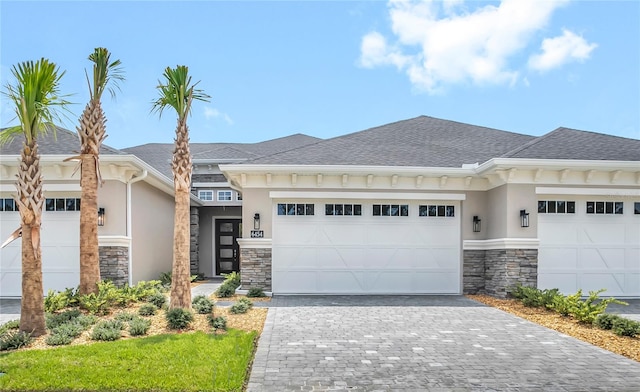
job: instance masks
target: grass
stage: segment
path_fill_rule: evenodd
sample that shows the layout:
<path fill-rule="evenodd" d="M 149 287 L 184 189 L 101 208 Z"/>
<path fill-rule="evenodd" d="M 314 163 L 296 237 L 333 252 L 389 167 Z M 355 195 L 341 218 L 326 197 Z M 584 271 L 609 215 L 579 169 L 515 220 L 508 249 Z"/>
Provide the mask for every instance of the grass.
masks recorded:
<path fill-rule="evenodd" d="M 225 335 L 206 334 L 202 332 L 158 335 L 144 338 L 43 350 L 32 350 L 0 354 L 0 372 L 5 373 L 0 379 L 0 390 L 27 391 L 72 390 L 109 391 L 117 390 L 146 391 L 241 391 L 246 380 L 255 345 L 257 333 L 231 330 Z"/>

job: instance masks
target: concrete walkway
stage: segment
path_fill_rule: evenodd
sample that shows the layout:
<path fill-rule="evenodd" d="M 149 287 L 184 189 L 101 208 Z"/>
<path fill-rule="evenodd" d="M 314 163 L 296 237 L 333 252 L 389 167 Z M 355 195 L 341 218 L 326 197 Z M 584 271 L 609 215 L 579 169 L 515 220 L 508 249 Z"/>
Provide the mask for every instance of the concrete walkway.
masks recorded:
<path fill-rule="evenodd" d="M 352 390 L 365 391 L 640 391 L 640 363 L 631 360 L 460 296 L 327 297 L 321 296 L 275 296 L 271 303 L 264 330 L 259 341 L 248 387 L 248 392 L 319 391 Z"/>

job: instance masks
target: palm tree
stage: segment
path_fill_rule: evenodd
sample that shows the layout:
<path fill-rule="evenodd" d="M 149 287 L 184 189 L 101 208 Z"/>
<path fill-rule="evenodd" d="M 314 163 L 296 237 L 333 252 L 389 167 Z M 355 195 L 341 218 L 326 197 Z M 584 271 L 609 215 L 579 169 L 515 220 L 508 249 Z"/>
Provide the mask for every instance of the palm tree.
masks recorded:
<path fill-rule="evenodd" d="M 158 82 L 159 98 L 153 102 L 152 111 L 158 112 L 161 118 L 163 110 L 168 107 L 174 108 L 178 116 L 175 140 L 175 146 L 172 159 L 172 168 L 174 180 L 175 202 L 172 278 L 170 301 L 170 308 L 191 308 L 190 271 L 190 197 L 192 162 L 189 145 L 189 135 L 186 119 L 190 113 L 193 100 L 207 101 L 210 97 L 201 90 L 195 88 L 198 83 L 191 84 L 191 78 L 188 74 L 188 67 L 178 65 L 175 69 L 167 67 L 164 72 L 165 84 Z"/>
<path fill-rule="evenodd" d="M 98 214 L 98 184 L 102 185 L 99 170 L 99 154 L 102 143 L 106 137 L 106 118 L 101 106 L 101 97 L 110 81 L 114 87 L 118 87 L 118 82 L 124 80 L 119 60 L 111 61 L 109 52 L 106 48 L 98 47 L 87 57 L 93 64 L 93 80 L 91 82 L 87 73 L 86 76 L 90 94 L 90 100 L 84 110 L 80 119 L 80 125 L 76 128 L 80 139 L 81 147 L 80 155 L 81 179 L 80 240 L 80 294 L 96 293 L 98 289 L 97 283 L 101 281 L 100 274 L 97 218 Z M 115 91 L 109 87 L 110 96 L 115 97 Z"/>
<path fill-rule="evenodd" d="M 20 63 L 12 67 L 12 73 L 16 80 L 16 85 L 7 84 L 4 94 L 13 102 L 20 125 L 7 128 L 0 133 L 0 143 L 7 143 L 20 133 L 25 136 L 16 183 L 17 193 L 16 202 L 19 207 L 21 226 L 17 231 L 21 231 L 22 241 L 21 247 L 22 261 L 22 290 L 20 331 L 29 332 L 34 336 L 40 336 L 46 332 L 44 313 L 42 263 L 40 237 L 42 210 L 44 200 L 42 190 L 42 176 L 40 164 L 40 155 L 38 151 L 37 136 L 44 134 L 49 130 L 55 131 L 54 120 L 60 120 L 56 109 L 66 109 L 69 102 L 59 95 L 59 87 L 60 81 L 65 72 L 60 72 L 59 66 L 43 58 L 36 62 L 30 61 Z"/>

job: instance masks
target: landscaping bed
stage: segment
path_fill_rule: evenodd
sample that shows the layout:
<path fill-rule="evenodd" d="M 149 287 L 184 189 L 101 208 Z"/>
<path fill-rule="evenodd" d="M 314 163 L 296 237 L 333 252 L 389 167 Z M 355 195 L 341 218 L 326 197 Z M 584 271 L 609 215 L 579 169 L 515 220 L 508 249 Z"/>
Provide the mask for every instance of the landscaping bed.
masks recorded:
<path fill-rule="evenodd" d="M 468 295 L 466 297 L 515 315 L 535 323 L 557 331 L 634 360 L 640 362 L 640 339 L 624 336 L 619 336 L 608 330 L 602 330 L 590 324 L 581 323 L 571 317 L 563 316 L 551 310 L 540 307 L 526 307 L 519 301 L 515 299 L 500 299 L 484 295 Z"/>

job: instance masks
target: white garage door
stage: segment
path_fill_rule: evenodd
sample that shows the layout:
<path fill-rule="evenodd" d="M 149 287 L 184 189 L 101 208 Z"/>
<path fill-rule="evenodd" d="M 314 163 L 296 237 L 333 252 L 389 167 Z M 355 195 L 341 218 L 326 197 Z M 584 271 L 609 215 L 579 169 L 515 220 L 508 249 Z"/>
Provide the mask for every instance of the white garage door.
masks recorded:
<path fill-rule="evenodd" d="M 620 297 L 640 297 L 640 215 L 634 214 L 634 203 L 629 201 L 608 199 L 604 200 L 600 197 L 578 197 L 564 196 L 561 198 L 547 198 L 539 201 L 539 212 L 538 216 L 540 245 L 539 255 L 538 282 L 539 288 L 558 288 L 565 294 L 574 293 L 580 288 L 585 294 L 592 290 L 606 289 L 605 295 Z"/>
<path fill-rule="evenodd" d="M 353 294 L 379 293 L 387 294 L 460 293 L 461 274 L 459 201 L 410 201 L 336 200 L 323 202 L 304 200 L 287 200 L 274 202 L 272 278 L 274 293 Z"/>
<path fill-rule="evenodd" d="M 76 288 L 79 284 L 79 212 L 59 211 L 55 212 L 43 212 L 41 234 L 42 260 L 44 295 L 49 289 L 62 290 L 69 287 Z M 0 251 L 0 297 L 21 297 L 21 249 L 22 239 L 18 239 Z M 19 212 L 10 212 L 2 211 L 0 215 L 2 219 L 0 230 L 2 243 L 14 230 L 20 226 Z"/>

